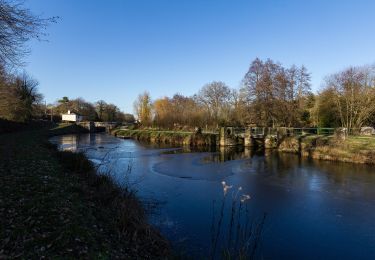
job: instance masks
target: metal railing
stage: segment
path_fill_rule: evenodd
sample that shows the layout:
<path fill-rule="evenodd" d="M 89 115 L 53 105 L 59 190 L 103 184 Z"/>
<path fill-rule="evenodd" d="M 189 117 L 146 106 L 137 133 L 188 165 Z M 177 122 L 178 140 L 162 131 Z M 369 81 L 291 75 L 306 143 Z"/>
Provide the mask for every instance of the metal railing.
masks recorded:
<path fill-rule="evenodd" d="M 246 130 L 250 128 L 251 134 L 251 135 L 259 137 L 265 135 L 273 135 L 284 134 L 288 136 L 293 136 L 314 135 L 323 135 L 327 136 L 334 135 L 336 128 L 318 127 L 313 128 L 313 127 L 300 128 L 288 127 L 249 127 L 249 128 L 243 127 L 227 127 L 232 129 L 232 134 L 241 136 L 245 134 Z M 215 134 L 220 134 L 220 128 L 215 129 L 202 129 L 202 133 Z M 353 129 L 348 130 L 347 134 L 353 136 L 360 135 L 362 129 Z"/>
<path fill-rule="evenodd" d="M 286 131 L 287 135 L 299 136 L 312 134 L 317 135 L 333 135 L 334 133 L 335 128 L 284 128 Z"/>

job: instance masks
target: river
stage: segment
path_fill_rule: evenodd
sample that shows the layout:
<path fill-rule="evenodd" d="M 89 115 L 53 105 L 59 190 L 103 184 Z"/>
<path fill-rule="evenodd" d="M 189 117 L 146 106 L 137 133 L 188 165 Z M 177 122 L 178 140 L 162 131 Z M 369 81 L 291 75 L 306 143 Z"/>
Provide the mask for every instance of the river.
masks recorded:
<path fill-rule="evenodd" d="M 235 196 L 238 207 L 240 198 L 248 199 L 244 195 L 249 195 L 250 199 L 244 201 L 240 217 L 241 226 L 249 218 L 260 226 L 262 217 L 266 212 L 266 218 L 262 230 L 262 235 L 257 244 L 256 257 L 268 259 L 354 259 L 375 259 L 375 171 L 373 166 L 323 161 L 314 161 L 290 154 L 282 154 L 270 151 L 258 152 L 242 148 L 230 149 L 220 149 L 216 151 L 190 151 L 182 148 L 162 147 L 142 144 L 133 140 L 123 140 L 106 134 L 60 135 L 50 140 L 64 150 L 83 151 L 99 168 L 103 174 L 110 174 L 119 185 L 127 185 L 136 190 L 139 197 L 144 201 L 146 208 L 150 213 L 150 219 L 173 244 L 178 251 L 193 256 L 206 256 L 213 245 L 212 229 L 220 219 L 221 205 L 225 201 L 224 219 L 229 223 L 231 213 L 231 202 Z M 230 236 L 226 224 L 222 224 L 219 244 L 225 244 Z M 223 201 L 223 180 L 230 187 Z M 245 205 L 248 212 L 245 215 Z"/>

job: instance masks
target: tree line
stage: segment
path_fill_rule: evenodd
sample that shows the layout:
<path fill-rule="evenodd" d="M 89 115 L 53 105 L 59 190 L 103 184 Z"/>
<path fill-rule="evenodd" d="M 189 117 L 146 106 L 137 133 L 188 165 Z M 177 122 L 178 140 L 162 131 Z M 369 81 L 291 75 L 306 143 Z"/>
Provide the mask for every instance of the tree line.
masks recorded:
<path fill-rule="evenodd" d="M 28 9 L 23 6 L 22 2 L 18 1 L 10 1 L 0 0 L 0 93 L 0 118 L 16 121 L 27 121 L 37 116 L 41 113 L 39 105 L 44 97 L 39 93 L 37 87 L 39 83 L 25 72 L 19 73 L 14 70 L 23 64 L 23 59 L 29 52 L 26 43 L 31 39 L 41 39 L 46 35 L 45 29 L 49 23 L 56 21 L 57 17 L 45 18 L 35 15 Z"/>
<path fill-rule="evenodd" d="M 43 98 L 43 95 L 39 93 L 37 88 L 38 82 L 27 74 L 25 72 L 19 75 L 7 73 L 4 67 L 0 65 L 0 118 L 2 118 L 13 121 L 20 121 L 24 122 L 36 117 L 41 113 L 39 105 Z"/>
<path fill-rule="evenodd" d="M 44 101 L 43 95 L 38 90 L 39 82 L 25 72 L 20 74 L 7 72 L 4 66 L 0 66 L 0 118 L 6 119 L 11 121 L 26 122 L 35 119 L 52 119 L 56 121 L 61 120 L 61 115 L 69 111 L 83 115 L 85 120 L 94 121 L 119 122 L 126 122 L 133 123 L 135 120 L 133 115 L 122 112 L 116 105 L 100 100 L 94 103 L 88 102 L 81 98 L 69 99 L 68 97 L 64 97 L 53 104 L 47 105 Z"/>
<path fill-rule="evenodd" d="M 257 58 L 251 62 L 239 88 L 231 88 L 221 81 L 214 81 L 205 85 L 195 94 L 191 96 L 176 94 L 172 97 L 164 97 L 153 100 L 147 91 L 139 95 L 134 104 L 134 111 L 142 125 L 166 128 L 187 128 L 200 127 L 215 128 L 226 125 L 235 126 L 292 127 L 345 127 L 349 129 L 357 129 L 365 125 L 375 126 L 375 66 L 368 66 L 350 67 L 326 77 L 323 86 L 318 93 L 314 94 L 311 90 L 311 75 L 305 66 L 295 66 L 285 67 L 280 63 L 270 59 L 262 60 Z"/>
<path fill-rule="evenodd" d="M 62 99 L 58 100 L 55 104 L 50 106 L 50 110 L 54 113 L 58 115 L 65 114 L 69 111 L 79 114 L 83 116 L 85 120 L 92 121 L 117 122 L 123 122 L 134 123 L 135 119 L 133 115 L 122 112 L 115 104 L 108 103 L 103 100 L 98 101 L 93 103 L 86 101 L 82 98 L 69 99 L 68 97 L 63 97 Z"/>
<path fill-rule="evenodd" d="M 22 1 L 12 1 L 0 0 L 0 104 L 0 118 L 15 121 L 23 122 L 35 119 L 46 119 L 47 115 L 52 118 L 56 115 L 55 119 L 61 119 L 60 114 L 67 113 L 68 110 L 81 114 L 88 120 L 105 121 L 134 122 L 134 115 L 122 113 L 116 105 L 108 103 L 102 100 L 95 103 L 88 102 L 81 98 L 71 99 L 64 97 L 54 104 L 47 106 L 43 101 L 43 96 L 38 90 L 39 82 L 25 72 L 20 73 L 16 71 L 23 64 L 23 59 L 30 51 L 26 43 L 32 39 L 42 40 L 46 34 L 45 30 L 48 25 L 57 21 L 58 17 L 44 18 L 34 14 L 24 6 Z"/>
<path fill-rule="evenodd" d="M 270 59 L 262 60 L 256 58 L 250 65 L 242 80 L 240 88 L 232 88 L 220 81 L 214 81 L 204 85 L 194 96 L 186 96 L 177 93 L 172 97 L 164 97 L 153 100 L 148 92 L 139 95 L 134 104 L 134 110 L 142 126 L 153 126 L 167 128 L 184 128 L 203 127 L 216 128 L 223 125 L 244 126 L 329 127 L 345 127 L 351 130 L 358 129 L 364 125 L 375 126 L 375 65 L 351 67 L 327 76 L 322 89 L 314 94 L 311 90 L 311 76 L 305 66 L 293 66 L 287 67 Z M 43 102 L 43 95 L 37 91 L 38 82 L 25 72 L 14 72 L 14 68 L 22 64 L 22 59 L 29 51 L 26 44 L 30 39 L 41 39 L 46 35 L 45 30 L 49 24 L 56 21 L 57 17 L 45 18 L 33 14 L 18 1 L 0 0 L 0 118 L 18 121 L 26 121 L 35 118 L 43 118 L 47 113 L 47 108 Z M 65 113 L 69 110 L 84 115 L 88 120 L 115 121 L 134 121 L 134 116 L 122 112 L 114 105 L 101 100 L 92 104 L 81 98 L 71 99 L 65 97 L 48 108 L 56 114 Z"/>

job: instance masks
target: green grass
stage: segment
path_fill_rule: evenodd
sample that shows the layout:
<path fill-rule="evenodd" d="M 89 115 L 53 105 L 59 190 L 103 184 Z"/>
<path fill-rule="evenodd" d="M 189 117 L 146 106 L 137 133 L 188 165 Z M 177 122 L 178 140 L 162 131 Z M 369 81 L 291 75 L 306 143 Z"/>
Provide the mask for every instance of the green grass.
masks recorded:
<path fill-rule="evenodd" d="M 344 142 L 343 144 L 353 151 L 370 150 L 375 150 L 375 137 L 369 136 L 349 136 Z"/>
<path fill-rule="evenodd" d="M 369 136 L 348 136 L 345 140 L 337 139 L 333 136 L 319 135 L 305 135 L 307 136 L 285 138 L 279 147 L 279 151 L 288 152 L 301 153 L 302 155 L 317 159 L 348 162 L 355 163 L 375 164 L 375 137 Z"/>
<path fill-rule="evenodd" d="M 375 138 L 371 136 L 349 136 L 344 140 L 338 140 L 331 136 L 327 137 L 325 141 L 319 140 L 316 143 L 314 152 L 316 157 L 322 158 L 326 158 L 332 160 L 342 161 L 356 163 L 361 163 L 374 164 L 375 150 Z"/>
<path fill-rule="evenodd" d="M 65 126 L 61 126 L 53 130 L 43 129 L 4 134 L 0 136 L 0 226 L 0 258 L 103 258 L 160 258 L 168 253 L 168 245 L 152 227 L 148 225 L 141 205 L 137 199 L 131 191 L 121 189 L 112 183 L 111 179 L 105 176 L 100 176 L 95 173 L 91 164 L 84 155 L 67 152 L 59 152 L 47 142 L 48 136 L 54 133 L 58 134 L 70 132 Z"/>

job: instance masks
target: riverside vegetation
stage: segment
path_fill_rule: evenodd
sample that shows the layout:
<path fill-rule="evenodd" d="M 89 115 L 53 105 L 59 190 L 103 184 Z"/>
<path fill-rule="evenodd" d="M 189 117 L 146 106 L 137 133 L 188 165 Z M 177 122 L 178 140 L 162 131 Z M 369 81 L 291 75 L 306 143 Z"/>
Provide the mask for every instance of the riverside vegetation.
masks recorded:
<path fill-rule="evenodd" d="M 0 223 L 3 228 L 0 231 L 0 258 L 53 258 L 57 257 L 104 258 L 163 258 L 169 254 L 169 245 L 152 226 L 148 225 L 145 213 L 140 202 L 132 191 L 126 188 L 122 189 L 115 185 L 108 176 L 96 174 L 94 167 L 83 154 L 59 151 L 47 141 L 51 135 L 82 131 L 74 125 L 69 126 L 65 125 L 51 130 L 51 124 L 44 124 L 44 126 L 34 127 L 28 130 L 0 134 Z"/>
<path fill-rule="evenodd" d="M 172 131 L 164 130 L 142 129 L 114 129 L 111 133 L 117 137 L 128 138 L 132 138 L 141 141 L 154 143 L 176 145 L 201 146 L 212 146 L 216 145 L 216 140 L 217 136 L 215 134 L 203 133 L 197 133 L 185 131 Z"/>
<path fill-rule="evenodd" d="M 218 255 L 223 259 L 255 259 L 260 257 L 257 255 L 266 218 L 266 213 L 259 219 L 251 218 L 247 203 L 252 197 L 248 194 L 243 194 L 241 186 L 229 192 L 233 187 L 233 185 L 229 185 L 224 181 L 222 181 L 223 191 L 223 197 L 219 205 L 218 212 L 215 206 L 216 201 L 213 201 L 213 211 L 211 227 L 211 235 L 210 258 L 215 259 Z M 225 214 L 225 210 L 229 210 L 231 214 Z"/>
<path fill-rule="evenodd" d="M 307 134 L 300 136 L 286 136 L 279 139 L 273 148 L 281 152 L 294 153 L 306 157 L 323 160 L 348 162 L 353 163 L 375 164 L 375 137 L 371 136 L 348 136 L 343 139 L 333 135 L 323 135 Z M 157 130 L 153 129 L 114 129 L 111 133 L 117 137 L 126 138 L 132 138 L 144 142 L 181 146 L 200 147 L 210 147 L 218 145 L 218 134 L 202 133 L 197 133 L 186 131 Z"/>
<path fill-rule="evenodd" d="M 281 141 L 278 150 L 282 152 L 286 152 L 300 154 L 305 157 L 316 159 L 357 163 L 375 164 L 375 138 L 371 136 L 349 136 L 345 139 L 341 139 L 333 136 L 309 135 L 298 137 L 287 137 Z"/>

